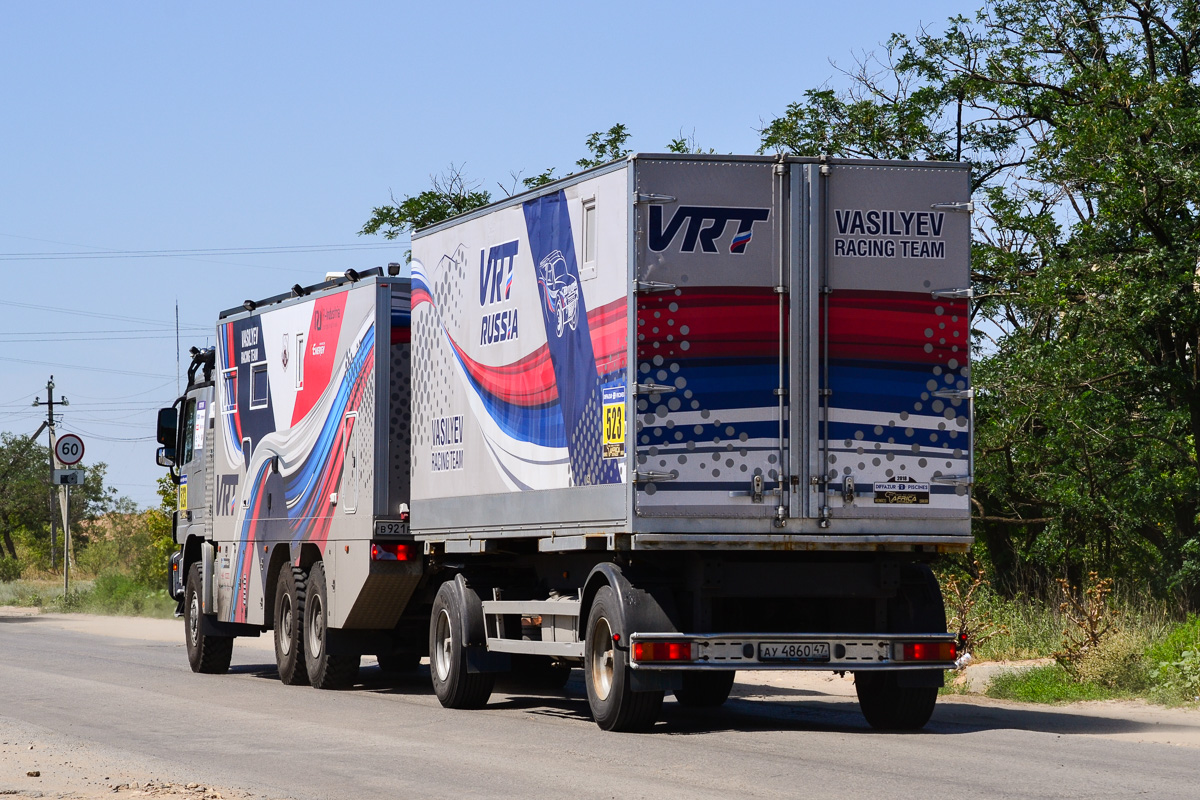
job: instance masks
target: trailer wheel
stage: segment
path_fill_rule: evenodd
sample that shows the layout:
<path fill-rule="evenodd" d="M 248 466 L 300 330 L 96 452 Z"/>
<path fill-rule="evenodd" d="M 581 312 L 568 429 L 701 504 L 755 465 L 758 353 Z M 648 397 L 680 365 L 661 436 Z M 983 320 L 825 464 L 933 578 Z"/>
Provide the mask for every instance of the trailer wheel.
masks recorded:
<path fill-rule="evenodd" d="M 435 693 L 443 707 L 455 709 L 471 709 L 484 707 L 493 691 L 496 673 L 468 672 L 463 624 L 466 599 L 455 581 L 448 581 L 440 587 L 434 600 L 430 622 L 430 673 Z"/>
<path fill-rule="evenodd" d="M 327 621 L 328 595 L 325 572 L 322 562 L 317 562 L 312 567 L 308 578 L 303 617 L 304 656 L 308 674 L 312 685 L 320 689 L 339 689 L 346 688 L 353 684 L 358 674 L 360 659 L 359 654 L 330 654 L 329 649 Z"/>
<path fill-rule="evenodd" d="M 185 620 L 185 638 L 189 662 L 193 673 L 222 674 L 228 671 L 231 661 L 234 637 L 215 636 L 206 634 L 202 631 L 202 615 L 200 597 L 202 584 L 201 565 L 197 561 L 189 568 L 185 590 L 184 608 Z"/>
<path fill-rule="evenodd" d="M 896 673 L 855 673 L 855 685 L 861 711 L 872 728 L 883 730 L 918 730 L 928 722 L 934 709 L 938 694 L 938 687 L 902 687 L 898 685 Z"/>
<path fill-rule="evenodd" d="M 297 566 L 281 568 L 277 578 L 274 605 L 274 646 L 278 672 L 282 682 L 287 685 L 308 685 L 309 679 L 304 653 L 303 619 L 306 582 L 304 571 Z"/>
<path fill-rule="evenodd" d="M 935 706 L 943 676 L 939 670 L 923 670 L 908 673 L 902 677 L 897 672 L 855 673 L 855 684 L 861 710 L 871 727 L 882 730 L 918 730 L 929 721 Z M 946 629 L 945 609 L 941 592 L 935 576 L 926 564 L 906 565 L 898 593 L 888 604 L 888 630 L 893 633 L 944 633 Z"/>
<path fill-rule="evenodd" d="M 712 708 L 722 706 L 728 698 L 734 682 L 735 671 L 705 671 L 703 672 L 684 672 L 682 676 L 682 688 L 674 690 L 675 699 L 683 706 L 694 708 Z"/>
<path fill-rule="evenodd" d="M 584 659 L 584 674 L 588 700 L 595 721 L 601 729 L 628 732 L 645 730 L 653 726 L 658 717 L 664 697 L 664 691 L 635 692 L 631 690 L 628 669 L 627 632 L 617 595 L 610 586 L 603 586 L 597 591 L 587 622 Z"/>

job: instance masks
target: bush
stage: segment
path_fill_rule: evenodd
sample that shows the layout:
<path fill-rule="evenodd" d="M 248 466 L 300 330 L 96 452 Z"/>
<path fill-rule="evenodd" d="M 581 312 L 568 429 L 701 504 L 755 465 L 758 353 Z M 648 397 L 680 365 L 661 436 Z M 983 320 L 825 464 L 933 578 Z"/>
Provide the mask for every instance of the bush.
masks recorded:
<path fill-rule="evenodd" d="M 1152 697 L 1157 701 L 1172 704 L 1200 700 L 1200 616 L 1191 615 L 1187 620 L 1170 631 L 1162 640 L 1147 648 L 1144 659 L 1152 668 L 1149 675 Z"/>
<path fill-rule="evenodd" d="M 11 582 L 20 579 L 22 571 L 21 563 L 16 559 L 9 557 L 4 557 L 0 559 L 0 581 L 7 582 Z"/>
<path fill-rule="evenodd" d="M 1083 653 L 1075 664 L 1075 673 L 1079 682 L 1093 684 L 1117 691 L 1138 692 L 1145 690 L 1149 683 L 1149 666 L 1143 656 L 1145 644 L 1143 639 L 1127 628 L 1115 628 L 1096 645 Z"/>

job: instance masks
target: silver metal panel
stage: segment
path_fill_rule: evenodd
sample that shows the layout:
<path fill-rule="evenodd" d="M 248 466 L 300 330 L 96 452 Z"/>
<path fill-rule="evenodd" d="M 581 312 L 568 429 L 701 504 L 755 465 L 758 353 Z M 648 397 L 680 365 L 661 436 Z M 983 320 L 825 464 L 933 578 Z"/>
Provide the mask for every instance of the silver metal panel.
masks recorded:
<path fill-rule="evenodd" d="M 520 615 L 571 615 L 578 616 L 581 604 L 580 600 L 520 600 L 508 601 L 501 600 L 497 601 L 482 601 L 482 607 L 484 615 L 522 614 Z"/>
<path fill-rule="evenodd" d="M 584 644 L 580 642 L 564 642 L 521 640 L 494 638 L 487 638 L 486 643 L 488 651 L 563 657 L 582 658 Z"/>
<path fill-rule="evenodd" d="M 898 531 L 879 534 L 859 534 L 831 535 L 823 533 L 754 535 L 750 534 L 705 534 L 682 531 L 671 533 L 637 534 L 632 537 L 632 550 L 671 550 L 700 548 L 758 550 L 811 551 L 827 550 L 870 551 L 891 549 L 942 548 L 955 552 L 965 550 L 973 541 L 971 536 L 951 533 L 937 534 L 904 532 L 905 525 L 898 521 L 894 526 Z M 845 528 L 854 528 L 854 524 L 848 523 Z"/>
<path fill-rule="evenodd" d="M 523 493 L 508 493 L 473 496 L 469 501 L 458 498 L 431 500 L 413 500 L 413 520 L 420 520 L 421 529 L 414 531 L 417 539 L 444 537 L 448 534 L 503 535 L 506 531 L 527 535 L 532 532 L 551 533 L 558 530 L 583 528 L 613 532 L 626 530 L 625 511 L 626 490 L 622 483 L 538 491 L 535 503 Z"/>

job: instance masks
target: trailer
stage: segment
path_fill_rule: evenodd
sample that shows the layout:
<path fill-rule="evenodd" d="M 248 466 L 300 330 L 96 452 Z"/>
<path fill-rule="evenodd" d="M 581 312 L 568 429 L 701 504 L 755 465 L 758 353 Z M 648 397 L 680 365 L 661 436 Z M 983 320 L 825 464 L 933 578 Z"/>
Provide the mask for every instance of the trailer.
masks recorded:
<path fill-rule="evenodd" d="M 972 412 L 969 360 L 969 167 L 965 164 L 742 156 L 633 155 L 415 233 L 410 280 L 376 271 L 353 275 L 225 312 L 207 370 L 163 419 L 159 441 L 176 450 L 181 490 L 177 567 L 194 669 L 227 667 L 230 636 L 273 630 L 281 678 L 331 687 L 352 682 L 362 653 L 400 667 L 427 653 L 434 690 L 444 706 L 469 709 L 487 704 L 497 673 L 514 672 L 551 687 L 581 666 L 591 714 L 605 730 L 642 730 L 657 721 L 666 692 L 690 706 L 720 706 L 740 669 L 852 671 L 863 713 L 875 728 L 912 729 L 925 725 L 956 650 L 930 560 L 969 548 Z M 205 430 L 209 457 L 193 453 Z"/>

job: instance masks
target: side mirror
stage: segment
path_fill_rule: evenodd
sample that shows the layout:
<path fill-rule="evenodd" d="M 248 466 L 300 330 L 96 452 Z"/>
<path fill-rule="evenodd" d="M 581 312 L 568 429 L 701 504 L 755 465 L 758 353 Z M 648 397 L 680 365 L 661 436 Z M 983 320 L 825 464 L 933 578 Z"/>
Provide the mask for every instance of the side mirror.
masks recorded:
<path fill-rule="evenodd" d="M 156 462 L 159 467 L 169 468 L 174 466 L 174 457 L 175 453 L 174 448 L 159 447 L 157 451 L 156 456 Z"/>
<path fill-rule="evenodd" d="M 173 407 L 159 409 L 158 413 L 156 437 L 158 444 L 166 446 L 171 452 L 172 459 L 177 435 L 177 409 Z"/>

